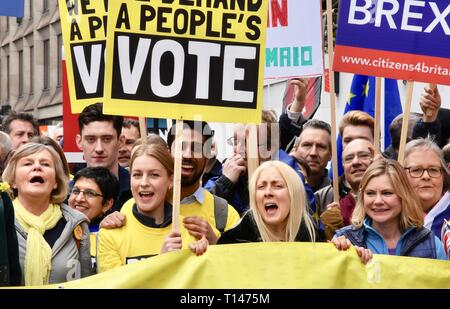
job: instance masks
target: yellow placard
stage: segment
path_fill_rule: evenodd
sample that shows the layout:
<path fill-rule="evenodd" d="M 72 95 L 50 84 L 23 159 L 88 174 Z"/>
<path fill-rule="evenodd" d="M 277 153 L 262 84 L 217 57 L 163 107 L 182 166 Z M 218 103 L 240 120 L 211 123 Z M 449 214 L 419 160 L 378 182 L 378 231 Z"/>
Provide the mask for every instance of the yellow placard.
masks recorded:
<path fill-rule="evenodd" d="M 330 243 L 252 243 L 248 244 L 222 245 L 210 246 L 204 255 L 198 257 L 188 250 L 163 254 L 142 261 L 117 268 L 101 274 L 59 285 L 66 288 L 199 288 L 207 289 L 216 288 L 262 289 L 279 288 L 285 289 L 298 288 L 381 288 L 385 289 L 398 288 L 450 288 L 450 272 L 449 261 L 381 255 L 374 255 L 373 260 L 367 266 L 362 263 L 353 247 L 348 251 L 339 251 Z"/>
<path fill-rule="evenodd" d="M 104 78 L 106 39 L 107 7 L 108 0 L 58 0 L 61 20 L 61 25 L 66 63 L 72 113 L 80 113 L 85 106 L 99 102 L 103 102 Z"/>
<path fill-rule="evenodd" d="M 261 0 L 237 1 L 204 1 L 168 0 L 134 1 L 119 0 L 121 1 L 109 1 L 106 59 L 104 112 L 110 114 L 191 120 L 201 120 L 219 122 L 261 122 L 261 114 L 265 51 L 265 35 L 267 19 L 267 1 Z"/>

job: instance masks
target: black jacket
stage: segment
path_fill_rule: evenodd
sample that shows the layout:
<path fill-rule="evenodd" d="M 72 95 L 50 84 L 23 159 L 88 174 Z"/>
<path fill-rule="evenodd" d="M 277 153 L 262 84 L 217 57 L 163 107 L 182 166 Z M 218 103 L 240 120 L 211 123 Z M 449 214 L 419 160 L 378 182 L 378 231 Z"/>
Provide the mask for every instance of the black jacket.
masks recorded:
<path fill-rule="evenodd" d="M 0 286 L 6 286 L 13 285 L 11 286 L 21 285 L 21 280 L 22 276 L 19 259 L 18 241 L 15 226 L 15 219 L 13 206 L 11 201 L 6 192 L 1 192 L 0 219 Z"/>
<path fill-rule="evenodd" d="M 245 243 L 252 242 L 262 242 L 260 234 L 258 230 L 251 211 L 248 211 L 237 226 L 230 230 L 229 230 L 222 234 L 217 243 L 218 244 Z M 295 241 L 302 242 L 311 242 L 311 239 L 309 235 L 308 231 L 304 222 L 302 222 L 298 233 Z M 316 233 L 315 241 L 323 241 L 323 234 L 322 236 L 315 226 L 315 235 Z"/>
<path fill-rule="evenodd" d="M 280 141 L 280 149 L 284 150 L 289 153 L 293 145 L 293 141 L 296 136 L 299 136 L 302 131 L 303 124 L 308 121 L 300 117 L 298 121 L 291 120 L 287 114 L 288 113 L 282 113 L 279 119 Z"/>
<path fill-rule="evenodd" d="M 421 137 L 426 138 L 429 134 L 435 142 L 441 148 L 446 145 L 448 140 L 450 137 L 450 109 L 440 108 L 436 121 L 429 123 L 425 122 L 421 119 L 417 122 L 413 130 L 413 139 Z"/>

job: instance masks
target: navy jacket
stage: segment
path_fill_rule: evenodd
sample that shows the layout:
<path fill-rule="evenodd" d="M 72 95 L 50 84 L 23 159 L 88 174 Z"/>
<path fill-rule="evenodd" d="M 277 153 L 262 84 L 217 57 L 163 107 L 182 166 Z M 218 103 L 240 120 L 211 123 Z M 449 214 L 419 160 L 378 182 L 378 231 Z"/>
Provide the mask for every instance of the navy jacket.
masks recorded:
<path fill-rule="evenodd" d="M 423 227 L 416 227 L 409 230 L 403 235 L 403 239 L 399 256 L 406 256 L 422 258 L 428 258 L 437 259 L 437 254 L 436 243 L 434 233 Z M 338 230 L 335 235 L 336 237 L 344 235 L 352 244 L 361 247 L 368 248 L 367 244 L 368 230 L 364 224 L 360 229 L 350 225 Z"/>

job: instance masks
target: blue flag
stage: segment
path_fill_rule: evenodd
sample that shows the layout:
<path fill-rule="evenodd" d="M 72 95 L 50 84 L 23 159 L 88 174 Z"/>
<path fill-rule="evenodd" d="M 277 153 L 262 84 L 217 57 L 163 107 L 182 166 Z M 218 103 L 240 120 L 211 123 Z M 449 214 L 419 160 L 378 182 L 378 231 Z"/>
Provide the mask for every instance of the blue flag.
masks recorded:
<path fill-rule="evenodd" d="M 384 105 L 385 103 L 384 116 L 384 127 L 385 137 L 384 141 L 385 149 L 391 144 L 391 139 L 389 131 L 389 127 L 395 117 L 403 113 L 402 108 L 397 81 L 398 80 L 388 79 L 386 78 L 384 81 L 385 89 L 384 87 L 385 94 L 385 98 Z"/>
<path fill-rule="evenodd" d="M 352 82 L 350 92 L 347 98 L 344 113 L 354 110 L 360 110 L 366 112 L 374 118 L 375 110 L 375 77 L 371 76 L 356 75 L 355 73 Z M 391 140 L 389 132 L 389 127 L 393 119 L 398 115 L 402 113 L 402 109 L 398 87 L 396 80 L 386 78 L 384 82 L 385 87 L 384 108 L 384 145 L 386 149 L 391 144 Z M 338 135 L 337 142 L 338 175 L 343 175 L 342 158 L 342 140 L 340 135 Z"/>
<path fill-rule="evenodd" d="M 24 0 L 0 0 L 0 16 L 8 16 L 23 17 L 24 15 Z M 35 0 L 31 0 L 29 1 L 33 1 Z"/>

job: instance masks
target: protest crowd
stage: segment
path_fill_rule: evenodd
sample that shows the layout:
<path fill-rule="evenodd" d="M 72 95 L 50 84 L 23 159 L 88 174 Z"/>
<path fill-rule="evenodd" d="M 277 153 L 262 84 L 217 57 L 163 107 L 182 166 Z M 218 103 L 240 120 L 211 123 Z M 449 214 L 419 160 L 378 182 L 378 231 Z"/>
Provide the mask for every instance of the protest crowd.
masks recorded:
<path fill-rule="evenodd" d="M 180 128 L 174 121 L 165 136 L 147 132 L 135 118 L 108 112 L 107 101 L 100 98 L 80 108 L 77 118 L 79 133 L 74 137 L 64 135 L 62 124 L 51 137 L 39 133 L 37 119 L 30 113 L 12 111 L 2 119 L 0 137 L 1 200 L 0 208 L 0 286 L 37 286 L 62 283 L 109 271 L 118 267 L 184 249 L 199 257 L 213 246 L 265 242 L 293 242 L 326 243 L 337 253 L 353 248 L 362 264 L 370 263 L 374 254 L 443 260 L 449 260 L 450 245 L 450 109 L 441 97 L 438 86 L 431 84 L 423 90 L 420 100 L 421 113 L 409 114 L 405 134 L 401 109 L 391 120 L 389 128 L 390 144 L 382 149 L 377 142 L 377 120 L 362 108 L 350 107 L 337 125 L 303 114 L 313 78 L 298 75 L 287 82 L 293 96 L 280 116 L 262 105 L 259 125 L 241 122 L 234 123 L 233 135 L 227 141 L 233 153 L 222 161 L 217 158 L 218 144 L 211 125 L 203 119 L 184 118 Z M 175 104 L 185 95 L 196 95 L 198 102 L 217 99 L 221 102 L 228 101 L 233 92 L 225 80 L 228 75 L 224 72 L 209 86 L 211 90 L 221 89 L 222 96 L 209 94 L 198 87 L 194 94 L 180 86 L 177 93 L 167 86 L 165 98 L 173 96 Z M 143 90 L 138 81 L 134 86 L 139 59 L 137 55 L 134 65 L 110 62 L 122 70 L 128 69 L 129 76 L 118 78 L 122 83 L 130 82 L 122 91 L 128 95 Z M 73 137 L 86 163 L 74 164 L 66 159 L 63 143 Z M 140 52 L 151 42 L 119 35 L 118 42 L 133 41 L 134 54 Z M 246 20 L 249 40 L 259 37 L 255 18 Z M 242 56 L 243 51 L 224 45 L 225 55 L 214 54 L 219 58 L 237 54 L 248 60 L 252 52 Z M 215 53 L 213 45 L 196 47 L 191 41 L 188 54 L 202 55 L 205 49 Z M 141 8 L 147 31 L 153 21 L 151 5 Z M 128 11 L 120 11 L 116 27 L 129 27 Z M 232 37 L 231 20 L 223 23 L 224 30 L 213 37 Z M 165 96 L 152 85 L 146 101 L 158 101 L 154 96 Z M 340 149 L 336 168 L 333 176 L 332 149 Z M 111 94 L 116 94 L 116 75 L 111 68 Z M 148 58 L 155 56 L 160 40 L 150 48 Z M 204 77 L 197 75 L 191 78 L 198 84 L 206 82 Z M 185 46 L 179 37 L 166 44 Z M 192 71 L 195 67 L 186 54 L 186 66 Z M 142 63 L 144 72 L 151 71 L 144 59 Z M 255 6 L 246 8 L 250 12 L 260 10 Z M 122 93 L 112 100 L 120 102 Z M 156 83 L 152 73 L 150 83 Z M 237 245 L 228 250 L 240 250 Z M 161 90 L 165 87 L 161 76 Z M 338 142 L 333 138 L 337 130 Z M 215 17 L 205 12 L 208 19 Z"/>
<path fill-rule="evenodd" d="M 171 191 L 173 187 L 175 125 L 169 133 L 168 141 L 151 135 L 145 143 L 137 132 L 133 145 L 125 141 L 126 123 L 136 125 L 135 121 L 123 121 L 123 116 L 103 115 L 101 102 L 87 106 L 78 117 L 80 132 L 76 140 L 86 160 L 86 166 L 76 171 L 70 171 L 60 145 L 52 139 L 37 135 L 36 122 L 30 114 L 12 112 L 4 121 L 1 144 L 4 188 L 2 194 L 4 234 L 2 240 L 2 251 L 7 253 L 8 285 L 38 285 L 63 282 L 71 278 L 79 278 L 166 252 L 188 248 L 200 256 L 209 246 L 230 243 L 278 241 L 331 241 L 339 250 L 355 245 L 364 263 L 375 253 L 440 259 L 447 259 L 448 245 L 443 242 L 449 230 L 446 219 L 450 216 L 449 170 L 450 162 L 445 161 L 443 146 L 448 151 L 450 143 L 448 130 L 432 134 L 423 128 L 437 126 L 448 120 L 436 117 L 450 111 L 440 107 L 441 102 L 436 98 L 435 119 L 430 122 L 422 117 L 415 124 L 407 144 L 403 166 L 395 161 L 395 153 L 382 153 L 373 146 L 373 117 L 362 111 L 350 111 L 341 121 L 344 148 L 342 156 L 343 175 L 339 177 L 339 202 L 334 202 L 327 166 L 331 157 L 330 124 L 311 118 L 299 126 L 292 149 L 288 152 L 279 146 L 279 136 L 273 137 L 270 131 L 278 121 L 270 111 L 263 111 L 263 121 L 258 130 L 258 142 L 261 164 L 250 179 L 247 172 L 246 141 L 248 125 L 236 125 L 232 141 L 233 155 L 220 163 L 213 154 L 214 133 L 206 122 L 184 121 L 181 175 L 181 225 L 178 231 L 172 231 Z M 302 79 L 296 88 L 295 104 L 303 104 L 306 80 Z M 440 94 L 436 91 L 435 97 L 424 94 L 422 106 Z M 130 154 L 119 165 L 119 157 L 126 152 Z M 75 273 L 72 265 L 79 265 Z M 206 167 L 216 167 L 208 172 Z"/>

